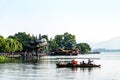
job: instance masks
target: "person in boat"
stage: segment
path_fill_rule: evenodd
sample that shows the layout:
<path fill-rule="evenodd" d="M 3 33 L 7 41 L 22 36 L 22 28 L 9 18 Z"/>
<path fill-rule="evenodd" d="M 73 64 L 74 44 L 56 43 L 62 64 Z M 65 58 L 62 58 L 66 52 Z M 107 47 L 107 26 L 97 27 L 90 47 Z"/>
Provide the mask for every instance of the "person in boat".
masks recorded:
<path fill-rule="evenodd" d="M 77 65 L 78 63 L 78 61 L 74 59 L 71 61 L 72 64 Z"/>
<path fill-rule="evenodd" d="M 84 60 L 81 62 L 80 61 L 80 65 L 82 65 L 86 64 Z"/>
<path fill-rule="evenodd" d="M 84 60 L 83 59 L 82 64 L 85 64 Z"/>
<path fill-rule="evenodd" d="M 57 63 L 60 64 L 61 63 L 61 59 L 58 59 Z"/>
<path fill-rule="evenodd" d="M 88 64 L 92 64 L 93 60 L 88 59 Z"/>
<path fill-rule="evenodd" d="M 75 59 L 71 60 L 68 64 L 73 64 L 74 60 Z"/>
<path fill-rule="evenodd" d="M 77 65 L 78 63 L 78 61 L 74 59 L 72 60 L 68 63 L 66 64 L 70 65 L 68 64 Z"/>

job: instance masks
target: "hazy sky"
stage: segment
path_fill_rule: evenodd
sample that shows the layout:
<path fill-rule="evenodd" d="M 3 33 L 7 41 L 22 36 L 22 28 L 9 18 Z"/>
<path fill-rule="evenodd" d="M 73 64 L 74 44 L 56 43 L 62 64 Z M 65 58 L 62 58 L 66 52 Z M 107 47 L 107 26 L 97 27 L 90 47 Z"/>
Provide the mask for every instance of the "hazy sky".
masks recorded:
<path fill-rule="evenodd" d="M 2 35 L 6 37 L 10 35 L 12 35 L 18 32 L 24 32 L 37 35 L 40 33 L 43 35 L 43 34 L 47 34 L 51 37 L 57 34 L 62 34 L 66 32 L 76 35 L 77 42 L 98 42 L 107 40 L 111 38 L 120 36 L 120 0 L 0 0 L 0 35 Z"/>

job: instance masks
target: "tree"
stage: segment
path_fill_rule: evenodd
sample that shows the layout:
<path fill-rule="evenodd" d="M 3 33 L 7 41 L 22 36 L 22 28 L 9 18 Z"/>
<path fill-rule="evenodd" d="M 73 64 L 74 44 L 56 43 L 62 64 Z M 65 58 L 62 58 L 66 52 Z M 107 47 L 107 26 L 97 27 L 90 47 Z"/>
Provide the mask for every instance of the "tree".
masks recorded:
<path fill-rule="evenodd" d="M 54 43 L 55 41 L 58 47 L 59 48 L 63 48 L 64 47 L 63 42 L 63 37 L 64 39 L 63 35 L 56 35 L 54 41 Z"/>
<path fill-rule="evenodd" d="M 20 41 L 14 40 L 15 44 L 16 44 L 15 51 L 22 51 L 23 50 L 22 43 L 18 42 Z"/>
<path fill-rule="evenodd" d="M 59 47 L 55 40 L 54 38 L 53 40 L 49 41 L 49 50 L 59 49 L 57 48 Z"/>
<path fill-rule="evenodd" d="M 8 37 L 5 41 L 4 48 L 4 52 L 12 52 L 21 51 L 22 49 L 22 44 L 15 39 L 9 38 Z"/>
<path fill-rule="evenodd" d="M 91 47 L 86 43 L 80 43 L 76 45 L 76 49 L 77 47 L 81 52 L 81 53 L 85 54 L 83 53 L 89 53 L 87 52 L 91 51 Z"/>
<path fill-rule="evenodd" d="M 23 49 L 23 51 L 25 51 L 29 49 L 28 47 L 28 43 L 33 40 L 37 38 L 33 37 L 35 36 L 31 37 L 30 34 L 26 34 L 25 32 L 19 32 L 15 34 L 14 37 L 17 37 L 19 42 L 22 43 Z"/>
<path fill-rule="evenodd" d="M 0 52 L 3 52 L 4 51 L 4 47 L 5 41 L 4 37 L 0 35 Z"/>
<path fill-rule="evenodd" d="M 9 38 L 16 39 L 21 43 L 22 43 L 23 51 L 31 51 L 30 48 L 29 44 L 31 41 L 35 42 L 36 41 L 40 41 L 44 38 L 45 39 L 48 41 L 48 36 L 46 35 L 41 36 L 41 35 L 40 33 L 37 39 L 37 36 L 33 35 L 32 36 L 29 34 L 24 33 L 26 32 L 19 32 L 17 33 L 13 36 L 9 36 Z"/>
<path fill-rule="evenodd" d="M 63 45 L 65 48 L 66 49 L 73 49 L 71 48 L 75 47 L 76 43 L 75 35 L 70 34 L 68 33 L 64 33 L 63 37 L 64 37 L 63 41 Z"/>
<path fill-rule="evenodd" d="M 64 33 L 64 35 L 56 35 L 54 39 L 49 42 L 49 48 L 50 46 L 53 50 L 53 48 L 56 49 L 62 48 L 67 49 L 71 49 L 75 46 L 76 42 L 75 35 L 70 34 L 68 33 Z"/>

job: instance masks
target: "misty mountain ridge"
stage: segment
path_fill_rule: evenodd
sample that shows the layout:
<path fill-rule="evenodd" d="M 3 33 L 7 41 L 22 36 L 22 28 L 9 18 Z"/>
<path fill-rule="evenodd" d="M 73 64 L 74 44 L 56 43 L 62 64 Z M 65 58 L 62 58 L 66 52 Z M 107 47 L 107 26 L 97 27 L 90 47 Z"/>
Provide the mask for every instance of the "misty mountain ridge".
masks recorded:
<path fill-rule="evenodd" d="M 120 37 L 115 37 L 117 38 L 113 38 L 109 40 L 98 43 L 94 43 L 89 45 L 93 48 L 92 49 L 104 48 L 107 49 L 120 49 L 120 43 L 119 45 L 120 41 Z"/>

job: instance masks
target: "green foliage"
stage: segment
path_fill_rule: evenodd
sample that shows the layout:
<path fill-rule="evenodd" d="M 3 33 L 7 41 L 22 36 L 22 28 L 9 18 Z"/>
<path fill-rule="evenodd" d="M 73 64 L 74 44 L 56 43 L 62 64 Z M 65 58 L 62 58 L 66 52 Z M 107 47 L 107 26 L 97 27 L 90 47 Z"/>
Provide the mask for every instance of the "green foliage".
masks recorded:
<path fill-rule="evenodd" d="M 75 46 L 81 51 L 81 53 L 85 54 L 83 53 L 89 53 L 87 52 L 91 51 L 91 47 L 86 43 L 80 43 Z"/>
<path fill-rule="evenodd" d="M 36 37 L 34 36 L 31 37 L 30 34 L 26 34 L 25 32 L 19 32 L 15 34 L 14 37 L 17 37 L 19 42 L 22 43 L 23 50 L 26 51 L 28 48 L 28 43 L 31 41 L 36 39 Z"/>
<path fill-rule="evenodd" d="M 82 43 L 76 44 L 76 42 L 75 35 L 69 34 L 70 33 L 65 33 L 61 35 L 57 35 L 52 39 L 48 40 L 48 36 L 47 35 L 43 35 L 39 34 L 38 37 L 33 35 L 32 36 L 29 34 L 24 33 L 26 32 L 19 32 L 17 33 L 13 36 L 9 36 L 8 38 L 4 39 L 4 37 L 0 35 L 0 52 L 15 52 L 20 51 L 24 50 L 22 51 L 27 51 L 27 50 L 31 51 L 30 48 L 30 47 L 29 43 L 33 41 L 33 42 L 35 41 L 39 41 L 43 42 L 45 38 L 47 42 L 45 43 L 47 44 L 39 44 L 39 47 L 44 51 L 46 49 L 47 45 L 48 45 L 49 50 L 57 49 L 61 48 L 66 49 L 71 49 L 75 48 L 73 49 L 78 48 L 81 52 L 82 53 L 88 53 L 91 49 L 91 47 L 86 43 Z M 48 44 L 47 43 L 48 41 Z"/>
<path fill-rule="evenodd" d="M 59 48 L 72 49 L 74 47 L 75 47 L 76 42 L 75 35 L 70 34 L 68 33 L 64 33 L 64 35 L 56 35 L 54 39 L 49 42 L 49 49 L 59 49 Z"/>
<path fill-rule="evenodd" d="M 56 47 L 58 48 L 62 48 L 63 46 L 63 37 L 64 39 L 63 35 L 56 35 L 54 41 L 53 39 L 54 43 L 54 46 L 56 42 Z"/>
<path fill-rule="evenodd" d="M 3 38 L 5 37 L 0 36 L 0 52 L 12 52 L 21 51 L 22 49 L 22 44 L 16 40 L 18 39 L 16 38 L 10 37 L 5 39 Z"/>
<path fill-rule="evenodd" d="M 5 61 L 5 57 L 4 56 L 0 56 L 0 63 L 3 63 Z"/>
<path fill-rule="evenodd" d="M 4 50 L 3 45 L 4 47 L 5 41 L 4 37 L 0 35 L 0 52 L 3 52 Z"/>
<path fill-rule="evenodd" d="M 10 61 L 10 59 L 4 56 L 0 56 L 0 63 L 9 63 Z"/>
<path fill-rule="evenodd" d="M 58 49 L 59 46 L 58 45 L 56 41 L 55 40 L 51 40 L 50 42 L 49 40 L 49 50 Z"/>
<path fill-rule="evenodd" d="M 9 58 L 5 56 L 0 56 L 0 63 L 18 63 L 23 62 L 19 59 L 17 59 Z"/>
<path fill-rule="evenodd" d="M 43 38 L 45 38 L 48 42 L 48 36 L 46 35 L 42 35 L 42 37 L 40 33 L 37 39 L 37 36 L 32 35 L 32 36 L 29 34 L 24 33 L 26 32 L 19 32 L 17 33 L 13 36 L 9 36 L 9 38 L 15 39 L 19 41 L 22 45 L 22 48 L 21 45 L 17 47 L 24 49 L 22 50 L 25 51 L 30 51 L 30 47 L 29 43 L 33 41 L 34 42 L 35 41 L 39 41 Z M 41 44 L 40 46 L 43 48 L 43 46 Z"/>
<path fill-rule="evenodd" d="M 63 44 L 63 45 L 65 48 L 66 49 L 73 49 L 71 48 L 75 47 L 76 43 L 75 35 L 70 34 L 68 33 L 64 33 L 63 37 L 64 35 Z"/>
<path fill-rule="evenodd" d="M 15 40 L 11 38 L 7 38 L 5 41 L 4 48 L 4 52 L 12 52 L 21 51 L 22 49 L 22 44 L 15 39 Z"/>
<path fill-rule="evenodd" d="M 45 46 L 43 44 L 39 44 L 40 50 L 40 51 L 44 51 L 45 50 Z"/>

